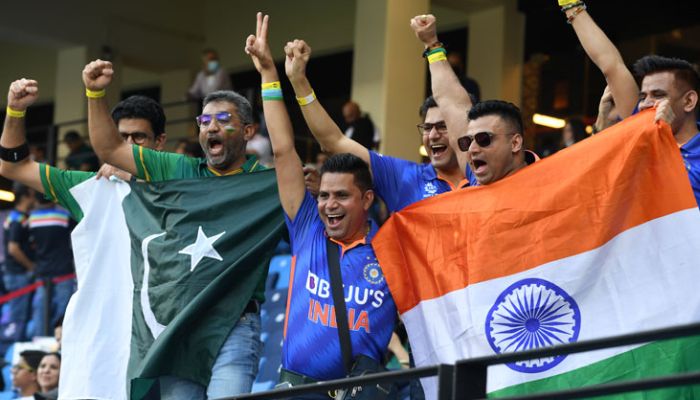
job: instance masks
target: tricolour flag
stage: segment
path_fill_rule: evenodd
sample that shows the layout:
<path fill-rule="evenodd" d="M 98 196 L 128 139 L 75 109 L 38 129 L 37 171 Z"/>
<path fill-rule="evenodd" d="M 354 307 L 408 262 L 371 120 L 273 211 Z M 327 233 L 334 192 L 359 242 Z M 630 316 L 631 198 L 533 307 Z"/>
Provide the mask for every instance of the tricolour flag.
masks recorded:
<path fill-rule="evenodd" d="M 140 399 L 150 393 L 160 376 L 176 376 L 206 385 L 210 378 L 211 368 L 219 350 L 267 271 L 269 260 L 282 232 L 284 224 L 273 170 L 234 176 L 150 183 L 109 182 L 104 179 L 86 181 L 70 190 L 84 212 L 84 217 L 73 233 L 78 289 L 68 308 L 64 325 L 64 359 L 71 364 L 61 372 L 60 399 Z M 83 371 L 80 365 L 102 365 L 105 371 Z M 100 356 L 102 364 L 88 359 Z"/>
<path fill-rule="evenodd" d="M 673 326 L 700 321 L 700 297 L 697 293 L 700 279 L 700 216 L 677 146 L 668 125 L 653 123 L 653 110 L 624 121 L 607 130 L 493 184 L 449 193 L 412 205 L 390 219 L 372 242 L 406 328 L 417 366 L 424 366 Z M 487 389 L 491 396 L 568 388 L 700 368 L 700 339 L 688 338 L 500 365 L 489 368 Z M 656 392 L 654 398 L 692 398 L 700 393 L 697 386 Z M 423 381 L 428 398 L 436 398 L 435 378 Z"/>

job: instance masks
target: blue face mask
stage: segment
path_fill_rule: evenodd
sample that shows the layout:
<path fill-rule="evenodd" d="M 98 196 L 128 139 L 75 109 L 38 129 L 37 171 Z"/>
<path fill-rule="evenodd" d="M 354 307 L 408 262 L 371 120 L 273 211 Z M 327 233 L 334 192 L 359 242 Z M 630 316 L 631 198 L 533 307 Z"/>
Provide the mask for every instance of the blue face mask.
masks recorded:
<path fill-rule="evenodd" d="M 207 63 L 207 70 L 212 73 L 217 71 L 219 67 L 219 62 L 216 60 L 212 60 Z"/>

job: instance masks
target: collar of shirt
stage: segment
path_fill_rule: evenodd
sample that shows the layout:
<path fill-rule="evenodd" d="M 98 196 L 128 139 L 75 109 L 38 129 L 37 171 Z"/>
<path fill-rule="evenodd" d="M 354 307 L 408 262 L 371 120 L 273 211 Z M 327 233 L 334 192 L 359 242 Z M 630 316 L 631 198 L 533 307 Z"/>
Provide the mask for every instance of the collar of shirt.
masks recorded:
<path fill-rule="evenodd" d="M 695 154 L 700 154 L 700 132 L 698 132 L 694 137 L 684 144 L 680 146 L 681 151 L 683 152 Z M 699 126 L 698 125 L 700 131 L 700 124 Z"/>
<path fill-rule="evenodd" d="M 255 155 L 246 155 L 246 161 L 241 167 L 223 174 L 219 172 L 208 166 L 206 158 L 200 159 L 200 165 L 206 168 L 216 176 L 224 176 L 233 175 L 241 173 L 248 173 L 253 172 L 259 170 L 259 161 Z"/>
<path fill-rule="evenodd" d="M 463 188 L 469 186 L 469 183 L 467 179 L 462 179 L 456 187 L 448 180 L 439 175 L 436 169 L 429 163 L 425 163 L 422 167 L 423 171 L 422 172 L 423 179 L 427 181 L 438 180 L 438 179 L 447 183 L 452 190 L 459 188 Z"/>
<path fill-rule="evenodd" d="M 348 251 L 352 249 L 362 245 L 366 245 L 370 244 L 373 238 L 378 230 L 378 226 L 373 220 L 369 219 L 368 221 L 369 227 L 367 235 L 360 239 L 348 244 L 343 243 L 331 238 L 330 240 L 335 243 L 339 245 L 341 249 L 341 257 Z"/>

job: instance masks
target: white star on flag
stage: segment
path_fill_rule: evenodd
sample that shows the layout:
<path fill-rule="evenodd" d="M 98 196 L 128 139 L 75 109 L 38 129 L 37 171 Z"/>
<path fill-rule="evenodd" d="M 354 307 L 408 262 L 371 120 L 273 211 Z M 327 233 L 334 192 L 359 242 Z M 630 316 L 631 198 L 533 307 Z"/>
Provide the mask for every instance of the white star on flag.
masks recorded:
<path fill-rule="evenodd" d="M 213 246 L 214 242 L 224 235 L 225 231 L 211 237 L 206 236 L 201 226 L 199 226 L 196 242 L 179 251 L 179 254 L 191 255 L 191 273 L 202 259 L 202 258 L 207 257 L 222 261 L 223 259 Z"/>

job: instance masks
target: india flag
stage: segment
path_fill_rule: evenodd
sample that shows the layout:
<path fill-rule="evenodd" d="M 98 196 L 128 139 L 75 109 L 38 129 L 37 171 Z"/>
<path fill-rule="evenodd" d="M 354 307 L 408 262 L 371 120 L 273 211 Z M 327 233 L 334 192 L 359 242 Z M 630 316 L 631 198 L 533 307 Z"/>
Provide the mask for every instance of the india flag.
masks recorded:
<path fill-rule="evenodd" d="M 471 358 L 525 350 L 685 324 L 700 321 L 700 297 L 697 290 L 700 279 L 700 216 L 678 148 L 668 125 L 653 123 L 653 110 L 641 114 L 493 184 L 445 194 L 413 205 L 393 216 L 372 242 L 407 330 L 417 366 L 425 366 Z M 700 339 L 688 338 L 500 365 L 489 368 L 487 390 L 491 396 L 539 392 L 677 372 L 690 369 L 700 369 Z M 675 399 L 700 397 L 698 387 L 654 391 L 653 398 Z M 436 379 L 423 380 L 427 398 L 436 397 Z"/>

